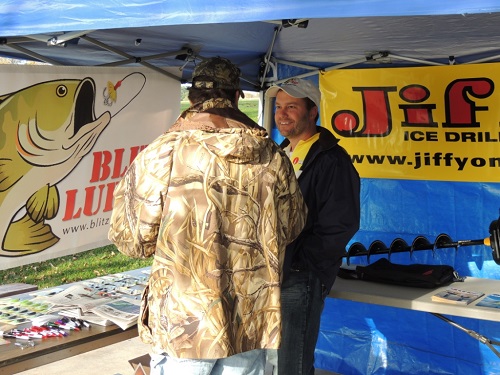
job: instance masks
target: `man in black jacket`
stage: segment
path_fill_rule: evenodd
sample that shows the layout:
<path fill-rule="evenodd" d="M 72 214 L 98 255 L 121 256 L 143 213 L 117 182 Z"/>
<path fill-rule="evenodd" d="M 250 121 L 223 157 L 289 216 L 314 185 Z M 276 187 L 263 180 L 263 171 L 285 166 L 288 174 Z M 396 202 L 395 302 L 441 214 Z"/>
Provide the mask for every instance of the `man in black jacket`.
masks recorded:
<path fill-rule="evenodd" d="M 339 140 L 327 129 L 316 125 L 320 104 L 320 90 L 308 80 L 292 78 L 282 85 L 269 88 L 266 93 L 267 98 L 275 97 L 275 122 L 279 131 L 286 139 L 281 145 L 290 157 L 296 173 L 302 193 L 308 207 L 308 215 L 305 228 L 296 240 L 287 247 L 285 258 L 282 292 L 282 343 L 278 353 L 278 375 L 314 375 L 314 352 L 319 332 L 321 314 L 324 306 L 324 301 L 333 285 L 348 243 L 359 228 L 360 214 L 360 178 L 346 151 L 338 144 Z"/>

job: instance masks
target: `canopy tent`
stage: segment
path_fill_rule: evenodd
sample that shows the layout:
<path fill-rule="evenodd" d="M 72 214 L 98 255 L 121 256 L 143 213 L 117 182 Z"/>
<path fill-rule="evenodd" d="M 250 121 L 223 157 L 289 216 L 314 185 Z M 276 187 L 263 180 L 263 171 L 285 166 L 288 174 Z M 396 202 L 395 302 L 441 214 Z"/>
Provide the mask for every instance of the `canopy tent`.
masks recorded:
<path fill-rule="evenodd" d="M 461 64 L 500 61 L 499 33 L 500 5 L 497 1 L 459 1 L 333 0 L 251 1 L 227 0 L 223 2 L 158 0 L 129 2 L 125 1 L 8 1 L 0 3 L 0 56 L 41 61 L 56 65 L 104 66 L 145 66 L 171 76 L 164 68 L 178 67 L 181 81 L 189 83 L 193 67 L 202 59 L 217 55 L 229 58 L 243 69 L 243 89 L 262 91 L 269 85 L 292 76 L 315 76 L 319 70 Z M 439 334 L 443 329 L 442 322 L 427 321 L 425 314 L 333 300 L 327 300 L 317 353 L 319 367 L 345 374 L 422 373 L 457 374 L 500 372 L 498 360 L 477 343 L 458 336 L 446 342 Z M 498 216 L 499 184 L 428 181 L 364 179 L 362 183 L 362 227 L 354 240 L 367 244 L 378 237 L 393 238 L 402 233 L 415 234 L 420 228 L 419 221 L 426 220 L 431 235 L 446 232 L 453 238 L 483 238 L 490 222 Z M 478 246 L 467 252 L 444 252 L 416 257 L 419 262 L 450 263 L 463 275 L 500 278 L 500 268 L 491 261 L 491 250 Z M 458 321 L 479 331 L 487 331 L 490 337 L 500 339 L 499 324 L 464 319 Z M 406 227 L 402 227 L 402 214 L 414 217 Z M 363 321 L 359 322 L 349 313 L 355 308 Z M 422 195 L 426 198 L 425 205 L 420 204 Z"/>
<path fill-rule="evenodd" d="M 54 65 L 108 66 L 145 65 L 166 74 L 164 67 L 180 67 L 183 81 L 189 81 L 194 64 L 202 58 L 218 55 L 230 58 L 243 69 L 244 89 L 258 91 L 277 78 L 276 65 L 290 65 L 296 67 L 304 67 L 313 74 L 320 68 L 339 67 L 393 66 L 460 63 L 499 60 L 500 50 L 495 40 L 500 13 L 500 5 L 492 1 L 467 2 L 463 1 L 414 2 L 382 1 L 333 1 L 323 0 L 305 3 L 301 1 L 255 1 L 245 4 L 236 1 L 208 2 L 192 1 L 121 2 L 35 1 L 25 2 L 7 1 L 0 5 L 0 56 L 44 61 Z"/>

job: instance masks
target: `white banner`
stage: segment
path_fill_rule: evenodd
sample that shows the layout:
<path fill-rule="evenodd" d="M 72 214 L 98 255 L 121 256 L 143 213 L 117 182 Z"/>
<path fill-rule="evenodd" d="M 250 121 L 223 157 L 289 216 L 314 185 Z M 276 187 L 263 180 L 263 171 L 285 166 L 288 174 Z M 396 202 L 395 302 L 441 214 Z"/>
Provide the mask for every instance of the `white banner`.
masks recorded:
<path fill-rule="evenodd" d="M 174 122 L 180 111 L 180 82 L 145 68 L 72 67 L 0 65 L 0 77 L 2 84 L 0 95 L 0 224 L 0 270 L 71 254 L 109 244 L 107 234 L 112 206 L 113 189 L 137 153 L 163 132 Z"/>

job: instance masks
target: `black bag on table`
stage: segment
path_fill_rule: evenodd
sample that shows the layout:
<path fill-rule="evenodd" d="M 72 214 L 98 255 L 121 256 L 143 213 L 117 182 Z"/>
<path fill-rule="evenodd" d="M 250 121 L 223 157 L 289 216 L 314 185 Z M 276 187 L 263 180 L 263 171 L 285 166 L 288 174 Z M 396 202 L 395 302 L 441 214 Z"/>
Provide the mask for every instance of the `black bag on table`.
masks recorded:
<path fill-rule="evenodd" d="M 451 266 L 445 265 L 412 264 L 408 265 L 395 264 L 384 258 L 382 258 L 371 264 L 366 266 L 357 266 L 354 271 L 340 270 L 338 276 L 342 278 L 356 279 L 397 285 L 424 288 L 434 288 L 446 285 L 452 282 L 459 281 L 463 281 Z"/>

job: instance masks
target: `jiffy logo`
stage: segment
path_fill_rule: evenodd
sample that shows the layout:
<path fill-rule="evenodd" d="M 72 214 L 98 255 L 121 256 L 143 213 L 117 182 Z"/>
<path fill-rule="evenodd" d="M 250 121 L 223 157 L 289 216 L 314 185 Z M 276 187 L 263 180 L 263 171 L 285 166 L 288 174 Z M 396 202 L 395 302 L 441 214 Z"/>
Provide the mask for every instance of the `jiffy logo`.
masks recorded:
<path fill-rule="evenodd" d="M 489 107 L 478 105 L 479 100 L 490 97 L 494 90 L 494 82 L 488 78 L 456 79 L 448 85 L 444 93 L 444 106 L 445 120 L 441 125 L 434 120 L 433 112 L 436 108 L 436 103 L 426 103 L 430 96 L 430 90 L 425 86 L 418 84 L 407 85 L 399 90 L 399 97 L 405 103 L 398 106 L 404 118 L 400 125 L 405 131 L 404 140 L 421 141 L 437 141 L 438 133 L 431 130 L 440 126 L 444 129 L 451 129 L 478 128 L 481 124 L 477 121 L 476 114 L 480 111 L 487 111 Z M 352 91 L 360 93 L 363 107 L 363 121 L 361 122 L 358 114 L 350 110 L 340 110 L 334 113 L 331 118 L 331 126 L 335 132 L 344 137 L 384 137 L 390 135 L 393 127 L 389 93 L 398 91 L 396 85 L 386 87 L 353 87 Z M 497 140 L 499 138 L 488 133 L 459 133 L 450 131 L 445 133 L 445 141 L 452 142 L 473 138 L 477 141 Z M 415 128 L 423 128 L 428 130 L 415 130 Z"/>
<path fill-rule="evenodd" d="M 500 139 L 500 108 L 497 104 L 500 100 L 500 94 L 494 84 L 500 81 L 500 64 L 485 64 L 410 68 L 357 69 L 327 72 L 320 76 L 320 86 L 322 93 L 321 122 L 339 136 L 342 145 L 348 151 L 361 177 L 461 181 L 500 182 L 500 153 L 498 146 Z"/>

